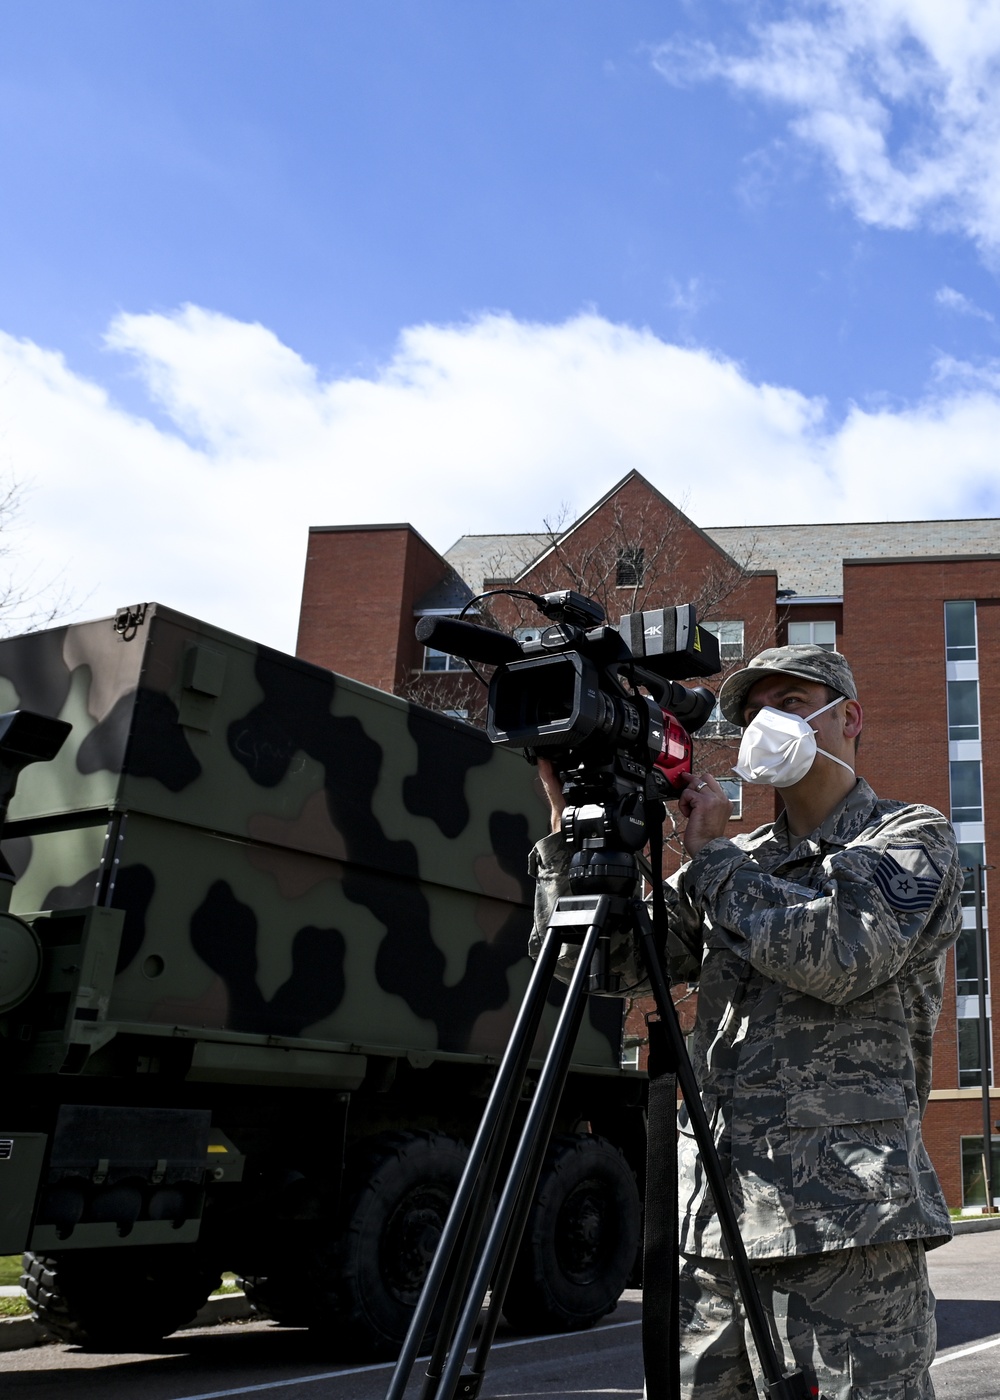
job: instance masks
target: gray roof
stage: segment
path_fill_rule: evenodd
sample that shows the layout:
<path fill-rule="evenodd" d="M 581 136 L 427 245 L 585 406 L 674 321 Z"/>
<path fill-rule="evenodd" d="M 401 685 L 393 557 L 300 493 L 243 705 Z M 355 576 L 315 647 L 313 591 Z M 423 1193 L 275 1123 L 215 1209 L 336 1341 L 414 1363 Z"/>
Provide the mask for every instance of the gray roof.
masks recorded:
<path fill-rule="evenodd" d="M 552 542 L 549 533 L 532 534 L 510 534 L 468 535 L 461 537 L 443 556 L 465 581 L 475 594 L 484 592 L 484 579 L 515 578 Z"/>
<path fill-rule="evenodd" d="M 705 527 L 705 533 L 722 548 L 753 570 L 776 570 L 779 589 L 787 589 L 802 597 L 842 596 L 843 590 L 842 560 L 988 554 L 1000 554 L 1000 518 L 929 521 Z M 470 535 L 461 537 L 444 556 L 475 593 L 482 592 L 484 578 L 515 577 L 551 544 L 551 536 L 544 534 Z"/>
<path fill-rule="evenodd" d="M 777 570 L 779 589 L 790 589 L 800 596 L 841 596 L 843 592 L 842 560 L 985 554 L 1000 553 L 1000 518 L 962 520 L 754 526 L 706 528 L 706 532 L 726 551 L 748 559 L 749 568 Z"/>
<path fill-rule="evenodd" d="M 473 592 L 453 567 L 448 573 L 418 600 L 415 607 L 415 613 L 451 612 L 460 611 L 474 596 Z"/>

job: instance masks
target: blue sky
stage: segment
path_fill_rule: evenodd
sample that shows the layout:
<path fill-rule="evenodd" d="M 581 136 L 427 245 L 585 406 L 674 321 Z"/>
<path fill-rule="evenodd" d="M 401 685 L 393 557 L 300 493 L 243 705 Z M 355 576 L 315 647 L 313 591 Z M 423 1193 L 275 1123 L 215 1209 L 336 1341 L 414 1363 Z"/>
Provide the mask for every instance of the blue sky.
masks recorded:
<path fill-rule="evenodd" d="M 999 2 L 878 0 L 772 4 L 571 0 L 145 0 L 0 0 L 0 466 L 25 482 L 25 548 L 97 612 L 151 595 L 285 646 L 292 643 L 307 524 L 407 518 L 442 549 L 464 530 L 523 529 L 582 508 L 634 466 L 706 524 L 998 514 L 1000 196 Z M 108 501 L 129 501 L 130 539 L 115 536 Z"/>

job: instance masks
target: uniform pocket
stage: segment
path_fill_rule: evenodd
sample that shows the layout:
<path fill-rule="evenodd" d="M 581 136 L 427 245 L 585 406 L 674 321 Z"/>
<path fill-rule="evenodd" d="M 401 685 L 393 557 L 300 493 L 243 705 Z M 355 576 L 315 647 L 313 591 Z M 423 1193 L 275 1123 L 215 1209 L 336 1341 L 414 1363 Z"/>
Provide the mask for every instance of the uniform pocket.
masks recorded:
<path fill-rule="evenodd" d="M 874 1084 L 860 1080 L 848 1083 L 813 1085 L 787 1091 L 786 1100 L 792 1193 L 798 1206 L 828 1209 L 869 1201 L 906 1199 L 912 1192 L 905 1127 L 905 1095 L 898 1084 Z"/>

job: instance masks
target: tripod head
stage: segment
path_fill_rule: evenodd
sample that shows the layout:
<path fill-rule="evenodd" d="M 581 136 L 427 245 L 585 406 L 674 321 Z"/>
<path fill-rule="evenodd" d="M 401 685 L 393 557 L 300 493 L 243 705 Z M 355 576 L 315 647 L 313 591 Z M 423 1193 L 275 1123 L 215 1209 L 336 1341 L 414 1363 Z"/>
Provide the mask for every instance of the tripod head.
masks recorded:
<path fill-rule="evenodd" d="M 612 970 L 612 940 L 620 935 L 634 936 L 637 931 L 635 907 L 640 898 L 640 873 L 636 855 L 651 839 L 659 845 L 662 839 L 663 802 L 634 784 L 603 770 L 593 774 L 575 773 L 563 788 L 570 801 L 561 816 L 561 833 L 566 844 L 574 850 L 567 873 L 571 902 L 574 897 L 609 896 L 609 917 L 598 944 L 587 985 L 590 994 L 622 996 L 626 985 L 624 976 Z"/>

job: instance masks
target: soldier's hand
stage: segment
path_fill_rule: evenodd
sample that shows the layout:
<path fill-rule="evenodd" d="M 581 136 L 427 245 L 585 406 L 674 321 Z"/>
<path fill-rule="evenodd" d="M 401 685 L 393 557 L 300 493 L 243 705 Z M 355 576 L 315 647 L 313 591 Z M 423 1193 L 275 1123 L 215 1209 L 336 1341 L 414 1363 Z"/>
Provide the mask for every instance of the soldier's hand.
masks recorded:
<path fill-rule="evenodd" d="M 562 784 L 557 775 L 551 760 L 538 755 L 537 760 L 537 769 L 550 805 L 551 813 L 551 829 L 553 833 L 560 831 L 562 814 L 566 805 L 562 790 Z"/>
<path fill-rule="evenodd" d="M 683 835 L 683 844 L 689 856 L 693 858 L 707 842 L 725 835 L 732 808 L 732 804 L 715 778 L 708 774 L 680 774 L 680 780 L 686 787 L 679 800 L 679 811 L 687 820 L 687 826 Z"/>

